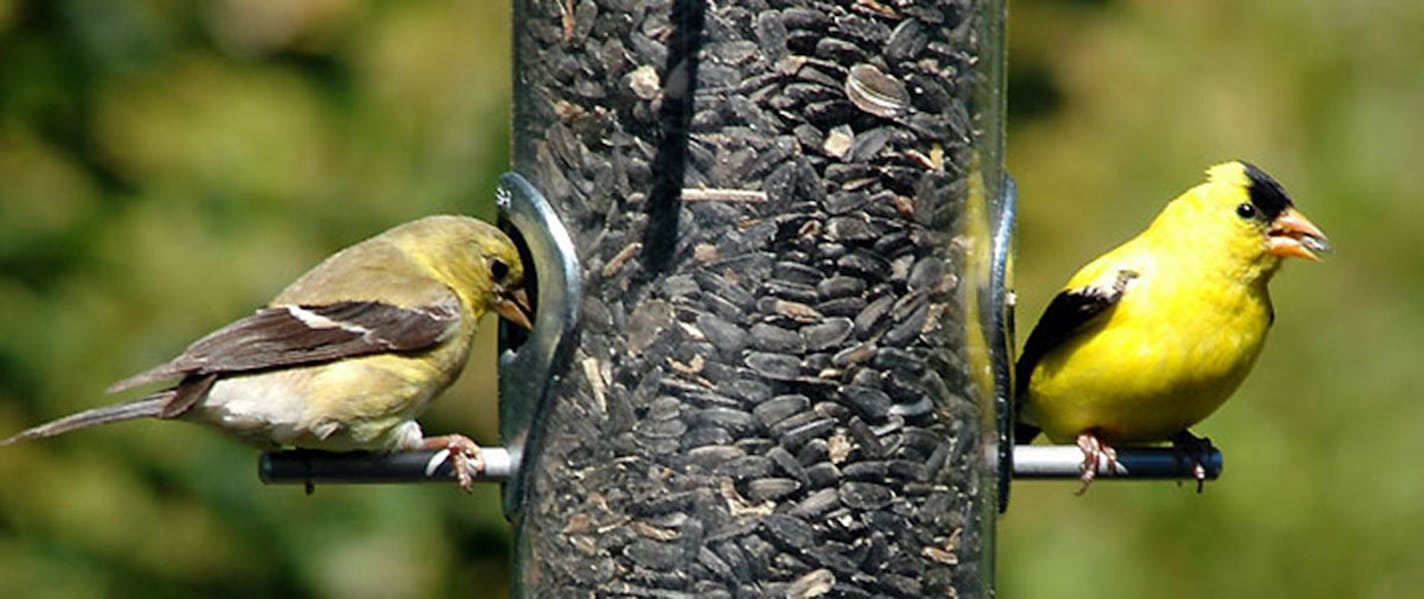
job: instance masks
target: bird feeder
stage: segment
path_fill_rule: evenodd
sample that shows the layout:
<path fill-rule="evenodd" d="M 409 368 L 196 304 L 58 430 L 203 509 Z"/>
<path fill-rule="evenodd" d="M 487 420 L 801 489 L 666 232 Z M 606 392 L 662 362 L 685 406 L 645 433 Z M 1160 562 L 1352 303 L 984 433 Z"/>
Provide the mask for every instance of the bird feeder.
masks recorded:
<path fill-rule="evenodd" d="M 997 396 L 987 328 L 993 217 L 1003 194 L 1001 56 L 1002 5 L 995 2 L 797 2 L 771 8 L 764 2 L 636 2 L 516 1 L 514 167 L 567 227 L 581 268 L 582 294 L 569 353 L 549 370 L 550 393 L 525 447 L 515 511 L 519 594 L 530 596 L 709 594 L 713 596 L 809 596 L 821 593 L 980 596 L 991 588 L 992 519 L 997 508 Z"/>
<path fill-rule="evenodd" d="M 486 479 L 506 481 L 505 510 L 515 528 L 515 596 L 608 596 L 992 596 L 994 524 L 1014 472 L 1037 478 L 1076 478 L 1083 456 L 1055 447 L 1013 447 L 1009 424 L 1013 341 L 1010 261 L 1015 193 L 1003 167 L 1003 2 L 991 0 L 734 1 L 515 0 L 513 172 L 500 179 L 503 223 L 522 245 L 538 308 L 532 332 L 501 328 L 501 447 L 488 450 Z M 351 458 L 289 452 L 264 456 L 263 477 L 270 481 L 450 480 L 439 452 Z M 1133 476 L 1182 477 L 1181 466 L 1159 453 L 1128 451 L 1120 457 Z"/>

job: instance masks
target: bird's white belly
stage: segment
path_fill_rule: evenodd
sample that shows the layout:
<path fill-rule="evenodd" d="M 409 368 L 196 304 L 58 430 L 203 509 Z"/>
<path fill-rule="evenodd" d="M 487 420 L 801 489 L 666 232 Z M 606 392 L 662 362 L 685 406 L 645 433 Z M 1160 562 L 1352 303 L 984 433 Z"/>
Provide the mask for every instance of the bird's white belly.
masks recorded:
<path fill-rule="evenodd" d="M 198 417 L 245 441 L 261 445 L 297 445 L 298 441 L 313 434 L 309 427 L 305 397 L 301 393 L 301 385 L 293 378 L 303 374 L 271 372 L 257 375 L 223 378 L 216 382 L 205 401 L 195 408 L 200 413 Z"/>
<path fill-rule="evenodd" d="M 309 379 L 314 376 L 341 375 L 322 368 L 271 372 L 219 379 L 205 401 L 196 406 L 192 418 L 212 425 L 245 442 L 262 447 L 294 447 L 335 451 L 409 449 L 419 446 L 423 437 L 420 427 L 410 418 L 414 415 L 394 414 L 379 414 L 353 418 L 350 414 L 331 414 L 315 405 L 305 393 L 314 386 Z"/>

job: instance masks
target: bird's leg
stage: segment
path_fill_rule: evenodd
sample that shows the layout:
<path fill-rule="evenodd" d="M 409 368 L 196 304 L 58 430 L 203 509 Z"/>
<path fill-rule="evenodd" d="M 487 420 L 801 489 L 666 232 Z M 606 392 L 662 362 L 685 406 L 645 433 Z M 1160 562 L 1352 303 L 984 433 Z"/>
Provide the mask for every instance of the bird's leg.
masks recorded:
<path fill-rule="evenodd" d="M 1195 436 L 1185 430 L 1172 437 L 1173 448 L 1179 464 L 1190 466 L 1193 477 L 1196 481 L 1198 494 L 1202 492 L 1206 475 L 1205 462 L 1214 448 L 1208 438 Z"/>
<path fill-rule="evenodd" d="M 472 491 L 473 483 L 473 473 L 483 473 L 485 469 L 485 463 L 481 456 L 481 452 L 479 446 L 466 436 L 458 434 L 452 434 L 433 437 L 428 437 L 421 440 L 421 449 L 429 450 L 434 449 L 443 449 L 449 452 L 448 460 L 455 472 L 460 487 L 468 493 Z"/>
<path fill-rule="evenodd" d="M 1076 443 L 1083 453 L 1084 457 L 1080 479 L 1083 485 L 1076 494 L 1082 496 L 1096 477 L 1100 468 L 1106 467 L 1109 473 L 1118 473 L 1122 469 L 1117 460 L 1117 454 L 1116 450 L 1103 441 L 1094 431 L 1086 431 L 1078 436 Z"/>

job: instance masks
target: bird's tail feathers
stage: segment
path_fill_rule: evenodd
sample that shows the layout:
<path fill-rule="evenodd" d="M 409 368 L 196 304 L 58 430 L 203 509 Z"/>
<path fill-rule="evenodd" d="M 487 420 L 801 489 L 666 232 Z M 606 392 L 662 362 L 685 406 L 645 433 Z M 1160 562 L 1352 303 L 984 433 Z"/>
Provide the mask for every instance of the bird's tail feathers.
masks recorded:
<path fill-rule="evenodd" d="M 159 417 L 164 406 L 173 396 L 173 390 L 166 390 L 132 401 L 95 408 L 67 416 L 26 430 L 1 441 L 0 445 L 6 445 L 29 439 L 52 437 L 75 430 L 104 424 L 148 417 Z"/>

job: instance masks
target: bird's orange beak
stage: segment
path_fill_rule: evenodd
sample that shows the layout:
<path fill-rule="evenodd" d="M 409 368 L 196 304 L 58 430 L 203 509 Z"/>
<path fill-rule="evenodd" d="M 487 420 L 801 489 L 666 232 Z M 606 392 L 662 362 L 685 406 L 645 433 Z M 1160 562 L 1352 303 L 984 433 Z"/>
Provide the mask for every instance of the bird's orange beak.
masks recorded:
<path fill-rule="evenodd" d="M 527 296 L 522 288 L 513 291 L 499 293 L 493 306 L 496 312 L 509 321 L 527 330 L 532 330 L 532 324 L 527 314 L 530 310 Z"/>
<path fill-rule="evenodd" d="M 1272 254 L 1283 257 L 1295 257 L 1315 261 L 1321 261 L 1319 254 L 1331 252 L 1332 248 L 1324 233 L 1301 213 L 1293 207 L 1287 207 L 1271 224 L 1268 234 L 1268 251 Z"/>

